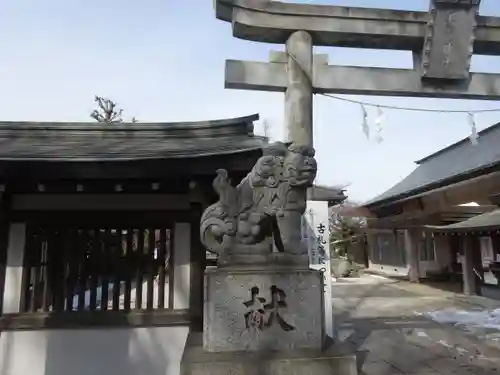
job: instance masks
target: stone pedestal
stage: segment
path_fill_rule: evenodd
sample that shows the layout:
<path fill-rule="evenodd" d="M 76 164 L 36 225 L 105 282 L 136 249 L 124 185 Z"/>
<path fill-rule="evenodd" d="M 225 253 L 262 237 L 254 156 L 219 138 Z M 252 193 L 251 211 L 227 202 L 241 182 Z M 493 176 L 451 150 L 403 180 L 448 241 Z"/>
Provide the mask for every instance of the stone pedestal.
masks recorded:
<path fill-rule="evenodd" d="M 304 374 L 325 375 L 357 375 L 356 356 L 352 354 L 343 352 L 325 334 L 323 275 L 320 271 L 309 269 L 300 258 L 277 254 L 269 257 L 269 263 L 254 265 L 245 262 L 206 270 L 205 275 L 204 328 L 203 333 L 192 333 L 188 339 L 181 364 L 181 375 L 300 375 Z"/>
<path fill-rule="evenodd" d="M 356 375 L 356 356 L 342 354 L 327 348 L 327 338 L 325 334 L 325 313 L 324 274 L 309 267 L 308 249 L 302 238 L 304 213 L 306 208 L 307 189 L 312 186 L 317 167 L 313 149 L 303 140 L 309 136 L 305 131 L 302 141 L 288 146 L 278 142 L 267 147 L 247 177 L 234 188 L 226 170 L 219 169 L 213 183 L 220 200 L 205 209 L 200 222 L 200 240 L 208 251 L 218 254 L 218 267 L 205 271 L 204 310 L 203 334 L 193 332 L 186 347 L 181 364 L 181 374 L 246 375 L 332 375 Z M 311 40 L 307 33 L 297 32 L 291 38 L 289 52 L 294 48 L 301 48 Z M 307 130 L 310 126 L 306 115 L 297 117 L 297 126 Z M 291 73 L 291 79 L 300 86 L 305 82 L 303 77 L 296 78 L 298 70 Z M 297 94 L 300 88 L 286 94 Z M 326 303 L 332 303 L 328 295 Z"/>
<path fill-rule="evenodd" d="M 204 349 L 211 352 L 277 350 L 315 349 L 320 350 L 325 343 L 323 277 L 321 272 L 315 270 L 272 267 L 265 269 L 255 270 L 244 268 L 228 267 L 208 270 L 205 275 L 205 294 L 203 343 Z"/>

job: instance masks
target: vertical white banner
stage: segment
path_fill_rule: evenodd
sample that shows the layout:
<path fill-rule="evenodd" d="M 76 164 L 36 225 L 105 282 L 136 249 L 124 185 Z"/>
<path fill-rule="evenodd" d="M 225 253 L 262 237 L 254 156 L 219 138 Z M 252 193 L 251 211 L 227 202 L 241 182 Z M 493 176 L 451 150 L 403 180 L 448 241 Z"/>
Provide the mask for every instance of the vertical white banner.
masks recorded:
<path fill-rule="evenodd" d="M 310 268 L 322 271 L 324 276 L 324 300 L 325 326 L 326 332 L 330 337 L 334 338 L 332 302 L 332 283 L 330 257 L 329 224 L 329 217 L 328 202 L 324 201 L 307 201 L 307 208 L 302 221 L 302 235 L 303 241 L 308 245 Z"/>

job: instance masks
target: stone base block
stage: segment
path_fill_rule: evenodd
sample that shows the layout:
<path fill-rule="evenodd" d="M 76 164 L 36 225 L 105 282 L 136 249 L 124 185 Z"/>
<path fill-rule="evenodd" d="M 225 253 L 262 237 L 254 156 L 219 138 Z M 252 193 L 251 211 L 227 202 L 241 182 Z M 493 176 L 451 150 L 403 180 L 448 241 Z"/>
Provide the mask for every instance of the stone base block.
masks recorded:
<path fill-rule="evenodd" d="M 203 346 L 206 351 L 213 352 L 248 351 L 273 351 L 307 349 L 322 350 L 325 340 L 323 274 L 319 271 L 306 268 L 298 269 L 288 269 L 269 267 L 263 270 L 254 270 L 227 267 L 207 270 L 205 276 L 205 292 Z"/>
<path fill-rule="evenodd" d="M 210 353 L 203 350 L 201 343 L 201 334 L 191 334 L 185 349 L 181 363 L 181 375 L 333 375 L 358 375 L 356 355 L 348 353 L 343 353 L 339 350 L 331 349 L 322 351 L 310 350 L 304 350 L 277 352 L 268 352 L 264 353 L 256 352 Z"/>
<path fill-rule="evenodd" d="M 304 268 L 309 268 L 309 257 L 307 254 L 303 255 L 297 255 L 275 252 L 276 253 L 261 254 L 257 253 L 249 254 L 229 254 L 219 258 L 219 267 L 230 267 L 237 268 L 246 267 L 249 269 L 263 269 L 271 267 Z"/>

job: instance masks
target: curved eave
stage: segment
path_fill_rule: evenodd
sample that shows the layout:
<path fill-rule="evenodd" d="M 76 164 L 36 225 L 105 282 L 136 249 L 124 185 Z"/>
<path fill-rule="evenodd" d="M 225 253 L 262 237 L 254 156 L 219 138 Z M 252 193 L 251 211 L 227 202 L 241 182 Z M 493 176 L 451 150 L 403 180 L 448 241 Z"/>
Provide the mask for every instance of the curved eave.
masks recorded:
<path fill-rule="evenodd" d="M 327 202 L 331 205 L 336 205 L 341 203 L 345 201 L 348 197 L 344 194 L 344 190 L 340 188 L 328 187 L 318 185 L 314 185 L 314 186 L 308 189 L 307 195 L 307 199 L 311 201 L 322 201 Z"/>
<path fill-rule="evenodd" d="M 66 131 L 105 132 L 113 131 L 114 132 L 135 132 L 162 131 L 166 132 L 208 130 L 220 128 L 231 128 L 239 125 L 243 126 L 259 120 L 259 114 L 254 114 L 235 118 L 183 122 L 151 122 L 129 123 L 128 122 L 107 124 L 94 122 L 38 122 L 0 121 L 0 131 L 6 131 L 10 130 L 17 131 L 31 130 Z"/>
<path fill-rule="evenodd" d="M 465 138 L 426 157 L 416 162 L 418 166 L 408 176 L 385 192 L 364 204 L 369 207 L 385 206 L 394 202 L 419 197 L 431 193 L 434 189 L 445 188 L 459 182 L 476 178 L 499 170 L 500 162 L 500 154 L 497 147 L 500 141 L 500 122 L 485 129 L 478 133 L 479 146 L 472 145 L 469 138 Z"/>
<path fill-rule="evenodd" d="M 197 158 L 209 156 L 237 154 L 260 149 L 266 144 L 266 138 L 253 135 L 253 121 L 259 119 L 258 115 L 220 120 L 194 122 L 121 124 L 80 123 L 66 123 L 0 122 L 0 161 L 6 162 L 27 161 L 46 161 L 50 162 L 67 161 L 83 162 L 108 161 L 149 160 L 183 158 Z"/>
<path fill-rule="evenodd" d="M 152 155 L 148 154 L 131 156 L 127 157 L 119 156 L 87 157 L 30 157 L 8 158 L 0 157 L 0 162 L 14 163 L 17 162 L 76 162 L 116 162 L 157 160 L 170 159 L 191 159 L 215 156 L 234 155 L 253 152 L 262 150 L 263 145 L 257 145 L 243 149 L 233 149 L 210 151 L 192 152 L 188 153 L 170 154 L 162 156 L 160 155 Z"/>
<path fill-rule="evenodd" d="M 435 226 L 425 226 L 425 228 L 431 231 L 436 234 L 443 234 L 441 235 L 450 234 L 459 234 L 476 233 L 480 233 L 491 232 L 500 230 L 500 225 L 495 225 L 491 226 L 487 226 L 470 228 L 450 228 Z"/>
<path fill-rule="evenodd" d="M 410 190 L 400 191 L 399 187 L 413 175 L 416 171 L 416 170 L 409 175 L 402 181 L 387 191 L 375 198 L 363 204 L 363 206 L 371 209 L 375 209 L 392 204 L 396 202 L 413 198 L 418 195 L 426 194 L 436 189 L 443 188 L 465 180 L 474 178 L 494 172 L 499 169 L 500 163 L 498 162 L 494 162 L 477 168 L 442 179 L 433 182 Z"/>
<path fill-rule="evenodd" d="M 426 226 L 426 228 L 431 230 L 437 233 L 454 233 L 477 232 L 482 232 L 496 230 L 500 229 L 500 209 L 495 209 L 495 210 L 478 215 L 464 221 L 443 226 Z"/>

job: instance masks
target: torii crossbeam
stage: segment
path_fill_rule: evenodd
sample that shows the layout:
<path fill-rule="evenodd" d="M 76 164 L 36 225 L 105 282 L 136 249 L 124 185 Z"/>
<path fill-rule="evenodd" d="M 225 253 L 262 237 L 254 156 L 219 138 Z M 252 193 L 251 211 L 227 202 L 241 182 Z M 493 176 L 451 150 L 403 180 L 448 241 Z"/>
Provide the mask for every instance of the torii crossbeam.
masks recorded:
<path fill-rule="evenodd" d="M 429 12 L 403 11 L 357 8 L 323 5 L 295 4 L 263 0 L 215 0 L 216 18 L 232 23 L 233 36 L 247 40 L 280 44 L 286 44 L 286 53 L 273 53 L 270 62 L 226 61 L 225 88 L 285 92 L 285 120 L 289 133 L 289 140 L 303 144 L 312 144 L 312 93 L 328 93 L 441 98 L 498 100 L 500 96 L 500 74 L 470 73 L 470 62 L 473 53 L 484 55 L 500 55 L 500 18 L 478 16 L 480 0 L 431 0 Z M 313 45 L 400 50 L 412 51 L 414 59 L 414 69 L 399 69 L 345 66 L 330 66 L 324 55 L 313 56 Z"/>

